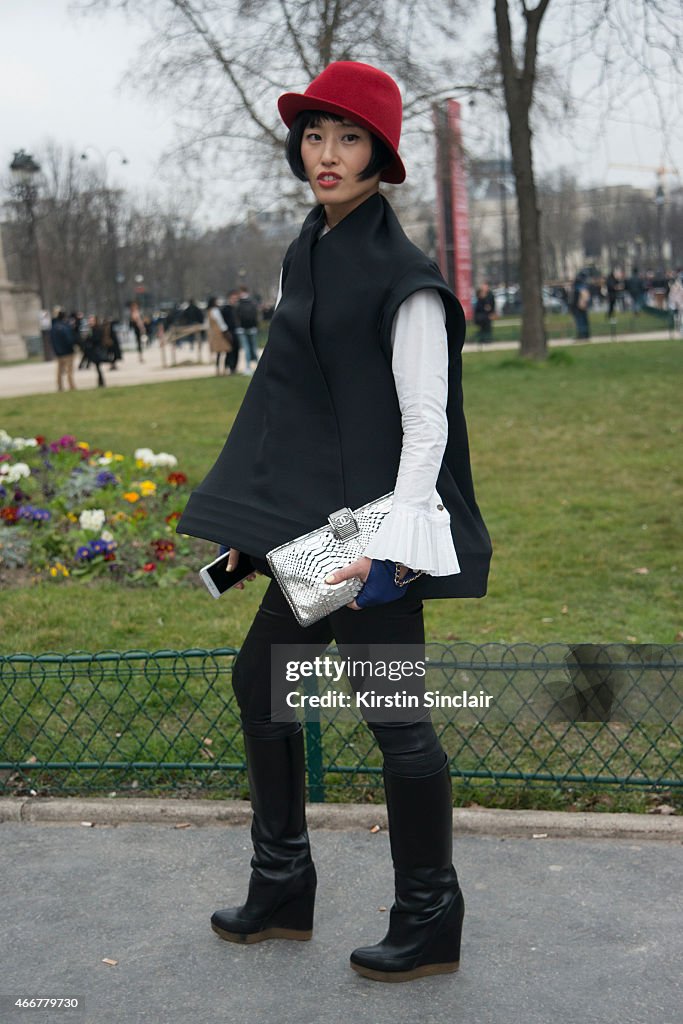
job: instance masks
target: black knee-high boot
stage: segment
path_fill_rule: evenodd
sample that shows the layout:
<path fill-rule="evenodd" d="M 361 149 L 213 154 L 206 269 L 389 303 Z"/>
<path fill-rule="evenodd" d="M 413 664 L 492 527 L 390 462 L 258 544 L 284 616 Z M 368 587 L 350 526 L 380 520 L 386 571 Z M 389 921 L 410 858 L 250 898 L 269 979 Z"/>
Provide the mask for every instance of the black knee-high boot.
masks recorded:
<path fill-rule="evenodd" d="M 464 903 L 452 861 L 452 788 L 447 760 L 442 769 L 430 775 L 417 778 L 399 776 L 384 768 L 384 778 L 392 858 L 395 871 L 395 902 L 391 910 L 388 933 L 383 940 L 372 946 L 358 948 L 351 953 L 351 967 L 360 974 L 378 981 L 397 982 L 458 970 Z"/>
<path fill-rule="evenodd" d="M 311 939 L 314 907 L 317 878 L 311 856 L 305 816 L 305 771 L 303 729 L 277 740 L 245 735 L 245 747 L 253 815 L 251 831 L 254 851 L 247 901 L 244 905 L 217 911 L 211 916 L 211 927 L 221 938 L 238 943 L 252 943 L 270 938 Z"/>

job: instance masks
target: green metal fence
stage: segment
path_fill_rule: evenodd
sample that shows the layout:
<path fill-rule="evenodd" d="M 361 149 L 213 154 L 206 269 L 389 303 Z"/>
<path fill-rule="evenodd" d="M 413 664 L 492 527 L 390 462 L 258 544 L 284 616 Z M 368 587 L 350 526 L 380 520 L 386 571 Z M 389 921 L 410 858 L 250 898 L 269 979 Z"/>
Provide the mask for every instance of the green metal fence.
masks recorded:
<path fill-rule="evenodd" d="M 9 794 L 103 793 L 248 794 L 239 716 L 230 681 L 235 648 L 210 650 L 144 651 L 0 656 L 0 791 Z M 563 785 L 586 784 L 634 790 L 656 786 L 671 789 L 683 787 L 683 645 L 504 644 L 429 643 L 426 687 L 444 694 L 483 691 L 492 697 L 490 708 L 433 713 L 433 720 L 451 760 L 453 780 L 498 786 Z M 366 723 L 321 715 L 319 721 L 305 721 L 310 800 L 369 799 L 381 792 L 381 757 Z"/>

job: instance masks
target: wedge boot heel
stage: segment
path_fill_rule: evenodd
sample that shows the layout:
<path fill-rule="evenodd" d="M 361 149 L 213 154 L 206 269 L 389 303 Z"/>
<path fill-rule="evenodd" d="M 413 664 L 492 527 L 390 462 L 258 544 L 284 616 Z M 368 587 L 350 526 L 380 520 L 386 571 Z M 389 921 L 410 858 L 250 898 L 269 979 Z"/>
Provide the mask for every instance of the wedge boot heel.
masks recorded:
<path fill-rule="evenodd" d="M 447 757 L 439 772 L 419 777 L 403 777 L 384 769 L 390 844 L 395 876 L 395 900 L 390 913 L 388 932 L 384 939 L 371 946 L 357 948 L 351 953 L 350 965 L 358 974 L 376 981 L 403 982 L 426 976 L 454 972 L 459 968 L 464 909 L 464 901 L 452 860 L 452 789 Z"/>
<path fill-rule="evenodd" d="M 272 938 L 284 938 L 304 941 L 311 938 L 317 878 L 311 856 L 305 816 L 305 765 L 303 732 L 301 728 L 291 735 L 273 739 L 244 735 L 246 757 L 253 813 L 251 834 L 254 850 L 247 900 L 243 905 L 215 911 L 211 918 L 211 927 L 220 938 L 237 943 L 253 943 Z"/>
<path fill-rule="evenodd" d="M 275 905 L 271 911 L 257 918 L 244 915 L 244 908 L 239 907 L 232 910 L 216 911 L 211 917 L 211 928 L 221 938 L 231 942 L 249 944 L 272 938 L 280 938 L 304 941 L 312 939 L 316 889 L 314 880 L 312 888 Z"/>
<path fill-rule="evenodd" d="M 458 892 L 452 899 L 450 907 L 443 915 L 437 930 L 422 949 L 409 955 L 396 955 L 397 951 L 404 952 L 405 947 L 383 946 L 382 942 L 374 946 L 356 949 L 351 956 L 351 966 L 358 973 L 373 980 L 392 983 L 399 983 L 437 974 L 452 973 L 459 969 L 462 926 L 465 908 L 462 893 Z"/>

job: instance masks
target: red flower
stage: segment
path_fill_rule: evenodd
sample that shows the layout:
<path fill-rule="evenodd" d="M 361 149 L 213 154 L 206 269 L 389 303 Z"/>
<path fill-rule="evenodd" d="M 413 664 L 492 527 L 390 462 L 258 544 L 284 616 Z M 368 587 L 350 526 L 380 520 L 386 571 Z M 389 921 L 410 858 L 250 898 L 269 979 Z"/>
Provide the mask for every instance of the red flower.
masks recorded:
<path fill-rule="evenodd" d="M 151 544 L 158 560 L 162 561 L 166 559 L 175 557 L 175 544 L 171 541 L 162 539 L 158 539 L 151 542 Z"/>
<path fill-rule="evenodd" d="M 115 560 L 116 556 L 115 552 L 110 552 L 104 555 L 104 561 L 110 562 Z"/>
<path fill-rule="evenodd" d="M 172 513 L 165 517 L 165 522 L 169 525 L 180 519 L 181 513 L 178 511 Z"/>
<path fill-rule="evenodd" d="M 45 436 L 41 435 L 37 435 L 36 434 L 35 439 L 38 445 L 42 445 L 44 444 L 46 439 Z"/>
<path fill-rule="evenodd" d="M 142 568 L 144 572 L 150 572 L 155 570 L 156 566 L 156 562 L 149 562 L 144 564 Z"/>
<path fill-rule="evenodd" d="M 171 472 L 167 478 L 167 482 L 175 486 L 178 486 L 186 484 L 188 479 L 184 473 L 180 472 Z"/>
<path fill-rule="evenodd" d="M 10 506 L 0 510 L 0 517 L 8 523 L 12 524 L 16 522 L 19 516 L 19 509 L 15 506 Z"/>

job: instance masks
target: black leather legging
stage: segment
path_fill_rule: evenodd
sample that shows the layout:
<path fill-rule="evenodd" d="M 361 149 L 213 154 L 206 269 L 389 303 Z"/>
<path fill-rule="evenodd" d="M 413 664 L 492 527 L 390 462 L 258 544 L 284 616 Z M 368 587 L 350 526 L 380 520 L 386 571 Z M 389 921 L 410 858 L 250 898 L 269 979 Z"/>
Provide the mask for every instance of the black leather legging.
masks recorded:
<path fill-rule="evenodd" d="M 354 644 L 353 656 L 358 657 L 357 645 L 394 643 L 424 645 L 423 602 L 409 593 L 398 601 L 357 611 L 344 607 L 309 627 L 300 627 L 277 583 L 272 579 L 233 666 L 233 686 L 240 709 L 244 731 L 251 735 L 274 738 L 298 731 L 299 725 L 293 711 L 291 722 L 271 722 L 271 643 L 292 645 L 287 658 L 297 659 L 296 645 L 306 645 L 301 657 L 307 659 L 311 657 L 311 645 L 317 645 L 320 655 L 334 638 L 343 658 L 345 645 Z M 385 766 L 396 774 L 414 777 L 431 774 L 443 767 L 445 756 L 429 716 L 415 722 L 367 722 L 383 753 Z"/>

